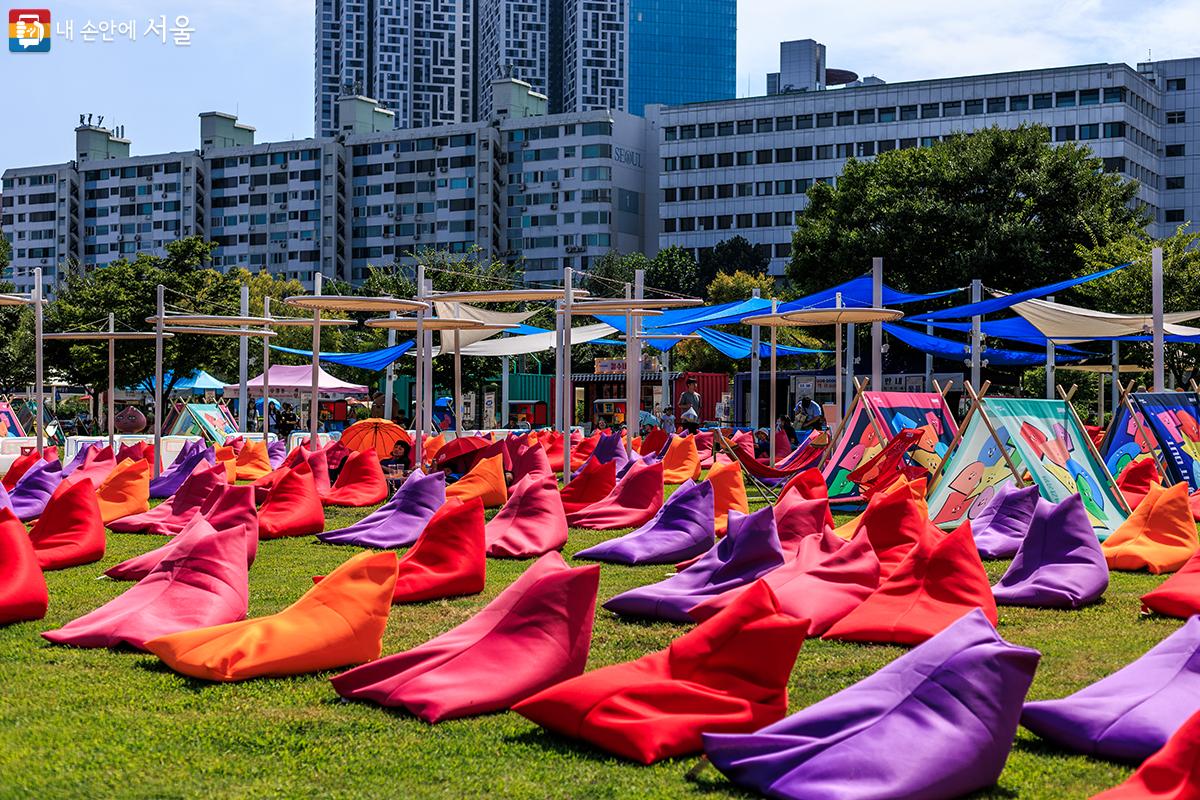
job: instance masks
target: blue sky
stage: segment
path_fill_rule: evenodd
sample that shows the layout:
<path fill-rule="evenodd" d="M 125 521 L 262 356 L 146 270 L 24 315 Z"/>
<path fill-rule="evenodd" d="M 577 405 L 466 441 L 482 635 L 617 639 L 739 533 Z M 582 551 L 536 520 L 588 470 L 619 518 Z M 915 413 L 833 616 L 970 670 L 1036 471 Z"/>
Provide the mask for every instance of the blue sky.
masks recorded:
<path fill-rule="evenodd" d="M 48 3 L 55 20 L 73 20 L 76 38 L 71 42 L 55 39 L 50 54 L 0 54 L 0 83 L 6 91 L 6 113 L 0 129 L 0 168 L 69 160 L 73 146 L 73 131 L 80 113 L 104 114 L 106 123 L 124 124 L 135 154 L 197 148 L 199 111 L 230 111 L 257 128 L 259 142 L 312 135 L 313 45 L 313 4 L 308 0 L 93 0 Z M 814 38 L 828 45 L 828 64 L 895 81 L 1093 62 L 1146 60 L 1148 49 L 1156 59 L 1200 56 L 1193 33 L 1200 28 L 1200 2 L 1193 0 L 1064 0 L 1007 0 L 969 4 L 956 0 L 923 0 L 919 3 L 865 0 L 853 4 L 787 0 L 739 0 L 738 95 L 763 93 L 766 73 L 775 69 L 780 38 Z M 195 32 L 187 49 L 142 38 L 147 18 L 165 16 L 187 15 Z M 137 20 L 138 40 L 84 43 L 79 35 L 85 22 Z"/>

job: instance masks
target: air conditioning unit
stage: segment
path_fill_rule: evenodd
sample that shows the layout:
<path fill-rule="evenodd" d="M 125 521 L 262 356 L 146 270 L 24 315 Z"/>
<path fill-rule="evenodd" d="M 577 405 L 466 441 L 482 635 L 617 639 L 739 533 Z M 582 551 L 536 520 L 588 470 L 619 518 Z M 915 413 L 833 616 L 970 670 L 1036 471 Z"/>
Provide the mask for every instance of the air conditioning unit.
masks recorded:
<path fill-rule="evenodd" d="M 42 258 L 40 262 L 43 266 L 49 263 L 49 259 L 47 258 Z"/>
<path fill-rule="evenodd" d="M 519 185 L 519 190 L 523 192 L 527 190 L 527 184 L 523 183 Z"/>
<path fill-rule="evenodd" d="M 551 186 L 552 188 L 556 189 L 560 188 L 560 184 L 559 181 L 552 181 Z"/>
<path fill-rule="evenodd" d="M 279 204 L 279 208 L 282 210 L 286 210 L 288 207 L 287 201 Z"/>
<path fill-rule="evenodd" d="M 426 174 L 430 177 L 434 177 L 436 173 L 435 172 L 434 170 L 431 170 Z"/>
<path fill-rule="evenodd" d="M 393 153 L 393 158 L 397 160 L 401 158 L 402 153 L 398 151 Z"/>
<path fill-rule="evenodd" d="M 278 168 L 281 170 L 286 170 L 288 165 L 286 163 L 278 164 Z"/>
<path fill-rule="evenodd" d="M 522 206 L 521 208 L 521 212 L 526 212 L 529 210 L 528 206 Z"/>
<path fill-rule="evenodd" d="M 558 204 L 554 203 L 553 202 L 550 206 L 551 211 L 552 210 L 557 210 L 558 208 Z"/>
<path fill-rule="evenodd" d="M 530 142 L 527 141 L 522 143 L 522 149 L 528 149 L 530 146 Z"/>
<path fill-rule="evenodd" d="M 168 199 L 169 197 L 169 193 L 164 191 L 161 195 L 162 199 Z"/>
<path fill-rule="evenodd" d="M 444 166 L 443 166 L 439 168 L 440 172 L 445 173 L 449 172 L 448 171 L 448 167 Z"/>

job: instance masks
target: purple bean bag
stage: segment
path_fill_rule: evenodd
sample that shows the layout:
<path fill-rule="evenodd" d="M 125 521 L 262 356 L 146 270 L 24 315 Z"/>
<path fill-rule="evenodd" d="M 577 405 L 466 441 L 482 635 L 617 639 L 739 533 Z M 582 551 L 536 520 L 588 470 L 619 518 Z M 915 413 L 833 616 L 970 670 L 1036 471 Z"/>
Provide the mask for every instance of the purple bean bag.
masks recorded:
<path fill-rule="evenodd" d="M 0 509 L 5 508 L 12 509 L 12 500 L 6 488 L 0 483 Z"/>
<path fill-rule="evenodd" d="M 687 612 L 698 604 L 727 591 L 745 586 L 785 562 L 775 523 L 773 505 L 759 511 L 748 515 L 731 510 L 727 535 L 691 566 L 657 583 L 632 589 L 614 597 L 604 604 L 604 608 L 619 614 L 685 622 L 693 621 Z"/>
<path fill-rule="evenodd" d="M 1039 498 L 1039 492 L 1036 485 L 1019 489 L 1010 483 L 1005 483 L 971 522 L 973 535 L 981 557 L 987 559 L 1011 558 L 1016 554 L 1034 518 Z"/>
<path fill-rule="evenodd" d="M 993 785 L 1001 774 L 1014 739 L 1021 707 L 1040 658 L 1039 652 L 1003 641 L 981 610 L 974 609 L 930 639 L 863 680 L 753 734 L 704 734 L 705 752 L 712 763 L 733 782 L 774 798 L 797 800 L 949 800 Z"/>
<path fill-rule="evenodd" d="M 1073 752 L 1124 761 L 1140 762 L 1162 748 L 1171 736 L 1200 706 L 1200 616 L 1193 616 L 1179 629 L 1131 664 L 1065 698 L 1027 703 L 1021 715 L 1021 724 L 1043 738 Z"/>
<path fill-rule="evenodd" d="M 416 469 L 397 490 L 391 499 L 374 512 L 353 525 L 340 529 L 316 534 L 319 540 L 332 544 L 346 544 L 386 549 L 410 546 L 414 543 L 436 511 L 446 503 L 445 476 L 441 471 L 428 475 Z"/>
<path fill-rule="evenodd" d="M 643 456 L 634 451 L 633 453 L 623 465 L 618 465 L 617 470 L 617 477 L 618 481 L 626 475 L 635 464 L 644 464 L 648 465 L 661 461 L 656 454 L 650 454 Z M 622 454 L 624 452 L 622 447 Z"/>
<path fill-rule="evenodd" d="M 997 604 L 1058 608 L 1078 608 L 1098 600 L 1109 584 L 1109 572 L 1105 558 L 1079 494 L 1074 494 L 1056 505 L 1039 498 L 1033 521 L 1010 566 L 993 590 Z"/>
<path fill-rule="evenodd" d="M 87 453 L 92 449 L 102 447 L 101 443 L 96 442 L 87 443 L 80 447 L 73 459 L 61 468 L 62 478 L 68 477 L 77 469 L 82 466 L 87 457 Z"/>
<path fill-rule="evenodd" d="M 606 541 L 577 553 L 574 558 L 595 560 L 630 565 L 659 564 L 673 564 L 703 554 L 713 547 L 715 540 L 714 494 L 712 484 L 706 481 L 698 484 L 689 479 L 673 493 L 650 521 L 631 533 Z"/>
<path fill-rule="evenodd" d="M 63 479 L 62 464 L 57 461 L 39 461 L 19 479 L 10 496 L 12 512 L 24 523 L 42 514 L 50 497 Z"/>
<path fill-rule="evenodd" d="M 188 442 L 170 466 L 150 481 L 150 497 L 164 499 L 176 494 L 189 476 L 203 463 L 214 464 L 216 459 L 214 451 L 211 447 L 195 446 L 201 443 Z"/>
<path fill-rule="evenodd" d="M 287 456 L 287 443 L 281 440 L 269 442 L 267 446 L 268 456 L 269 462 L 272 469 L 277 469 Z"/>
<path fill-rule="evenodd" d="M 613 461 L 619 474 L 623 474 L 624 469 L 630 460 L 626 452 L 622 435 L 618 431 L 607 434 L 602 434 L 591 453 L 578 470 L 572 473 L 572 477 L 576 477 L 591 460 L 603 464 Z"/>

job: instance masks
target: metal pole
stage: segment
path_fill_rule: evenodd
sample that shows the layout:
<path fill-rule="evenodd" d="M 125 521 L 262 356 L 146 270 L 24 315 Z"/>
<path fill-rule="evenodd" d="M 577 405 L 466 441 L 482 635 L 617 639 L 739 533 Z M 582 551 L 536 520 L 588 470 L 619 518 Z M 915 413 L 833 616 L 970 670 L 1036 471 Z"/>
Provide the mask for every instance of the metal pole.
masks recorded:
<path fill-rule="evenodd" d="M 262 414 L 261 418 L 264 445 L 268 443 L 269 439 L 270 417 L 270 383 L 269 378 L 270 360 L 270 337 L 264 336 L 263 340 L 262 387 Z M 270 296 L 265 296 L 263 302 L 263 315 L 265 319 L 270 320 L 270 304 L 271 300 Z M 285 452 L 288 444 L 284 442 Z"/>
<path fill-rule="evenodd" d="M 115 335 L 108 338 L 108 380 L 107 413 L 107 425 L 109 448 L 115 447 Z M 115 334 L 115 314 L 109 313 L 109 334 Z"/>
<path fill-rule="evenodd" d="M 971 349 L 971 364 L 970 368 L 972 385 L 979 386 L 981 382 L 981 323 L 982 319 L 979 314 L 971 317 L 970 345 Z M 971 303 L 981 302 L 982 297 L 982 284 L 980 279 L 973 279 L 971 285 Z"/>
<path fill-rule="evenodd" d="M 423 416 L 424 380 L 424 309 L 418 308 L 416 312 L 416 326 L 414 334 L 414 355 L 415 361 L 412 418 L 412 422 L 414 433 L 414 466 L 420 469 L 423 463 L 422 457 L 423 447 L 423 429 L 421 421 Z M 417 289 L 418 297 L 422 295 L 423 281 L 423 266 L 418 266 L 418 276 Z"/>
<path fill-rule="evenodd" d="M 318 435 L 319 431 L 319 403 L 318 399 L 319 373 L 320 332 L 321 312 L 319 308 L 314 310 L 312 335 L 311 374 L 310 422 L 310 451 L 316 451 L 319 447 Z M 314 274 L 314 295 L 321 296 L 322 290 L 323 274 L 319 271 Z"/>
<path fill-rule="evenodd" d="M 1111 381 L 1111 401 L 1110 405 L 1115 416 L 1120 400 L 1120 391 L 1121 387 L 1120 376 L 1120 368 L 1119 341 L 1113 340 L 1111 347 L 1112 351 L 1111 356 L 1111 364 L 1112 368 Z"/>
<path fill-rule="evenodd" d="M 384 405 L 383 418 L 387 420 L 392 420 L 392 411 L 394 399 L 394 382 L 395 378 L 394 361 L 388 364 L 385 373 Z M 394 347 L 396 343 L 396 330 L 389 328 L 386 335 L 386 343 L 389 348 Z M 394 310 L 389 312 L 389 319 L 394 319 L 398 316 Z"/>
<path fill-rule="evenodd" d="M 572 371 L 572 338 L 573 268 L 567 267 L 564 271 L 564 307 L 565 313 L 563 317 L 563 358 L 564 362 L 563 391 L 564 424 L 565 431 L 563 443 L 564 460 L 563 481 L 565 486 L 571 481 L 571 428 L 574 416 L 574 392 L 571 379 Z"/>
<path fill-rule="evenodd" d="M 846 372 L 845 387 L 855 386 L 856 368 L 856 326 L 852 324 L 845 325 L 846 335 L 845 348 L 846 354 L 845 359 Z M 844 397 L 838 401 L 842 403 L 843 413 L 848 409 L 848 402 Z"/>
<path fill-rule="evenodd" d="M 510 392 L 509 387 L 511 363 L 510 355 L 503 355 L 502 360 L 501 387 L 501 406 L 500 421 L 501 427 L 509 428 L 509 404 Z"/>
<path fill-rule="evenodd" d="M 434 396 L 435 392 L 433 362 L 433 329 L 426 329 L 424 333 L 424 368 L 425 372 L 424 393 L 422 400 L 426 410 L 425 415 L 426 429 L 432 428 L 431 416 L 434 405 Z M 424 297 L 433 297 L 432 278 L 426 278 L 422 291 Z"/>
<path fill-rule="evenodd" d="M 843 384 L 842 379 L 842 349 L 843 345 L 841 324 L 835 324 L 835 396 L 834 403 L 838 411 L 839 420 L 844 419 L 844 399 L 842 393 Z M 835 302 L 837 307 L 841 307 L 841 292 L 835 294 Z"/>
<path fill-rule="evenodd" d="M 751 329 L 750 396 L 750 409 L 746 419 L 754 430 L 758 430 L 760 420 L 761 344 L 760 326 L 754 325 Z M 759 298 L 761 294 L 759 289 L 755 287 L 752 291 L 752 297 Z"/>
<path fill-rule="evenodd" d="M 777 334 L 778 328 L 775 324 L 770 327 L 770 383 L 769 410 L 770 418 L 768 427 L 769 435 L 769 460 L 770 466 L 774 467 L 776 463 L 776 449 L 775 422 L 777 418 L 777 390 L 776 385 L 777 377 Z M 774 297 L 771 301 L 771 314 L 773 315 L 777 312 L 778 302 Z"/>
<path fill-rule="evenodd" d="M 883 342 L 882 321 L 874 321 L 871 325 L 872 359 L 871 386 L 876 391 L 883 390 L 882 373 L 882 350 Z M 873 257 L 872 262 L 872 306 L 879 308 L 883 306 L 883 257 Z"/>
<path fill-rule="evenodd" d="M 1046 399 L 1055 399 L 1054 387 L 1056 382 L 1055 359 L 1055 344 L 1048 338 L 1046 344 L 1045 387 Z M 1047 300 L 1054 303 L 1054 296 L 1050 295 Z"/>
<path fill-rule="evenodd" d="M 1160 246 L 1152 249 L 1152 297 L 1153 373 L 1154 391 L 1159 392 L 1164 391 L 1165 385 L 1164 318 L 1163 255 L 1163 250 Z"/>
<path fill-rule="evenodd" d="M 659 423 L 661 427 L 664 423 L 663 416 L 665 416 L 667 407 L 670 403 L 670 383 L 669 379 L 670 361 L 670 348 L 661 351 L 661 370 L 660 374 L 661 390 L 661 403 Z"/>
<path fill-rule="evenodd" d="M 34 289 L 32 297 L 34 307 L 35 325 L 35 383 L 34 392 L 36 399 L 36 446 L 39 457 L 43 454 L 45 431 L 43 339 L 43 321 L 44 317 L 43 300 L 42 269 L 34 268 Z"/>
<path fill-rule="evenodd" d="M 164 339 L 165 287 L 160 284 L 156 290 L 155 349 L 154 418 L 154 442 L 155 454 L 153 468 L 153 476 L 158 478 L 162 457 L 162 425 L 164 417 L 163 399 L 164 389 Z"/>
<path fill-rule="evenodd" d="M 453 356 L 454 400 L 454 412 L 456 431 L 458 435 L 462 435 L 464 428 L 463 418 L 461 357 L 460 352 L 460 332 L 456 329 L 453 333 L 453 340 L 454 352 Z"/>
<path fill-rule="evenodd" d="M 247 431 L 248 401 L 248 337 L 239 335 L 239 378 L 238 401 L 238 423 L 239 431 Z M 242 316 L 249 316 L 249 286 L 247 284 L 240 287 L 240 312 Z M 241 330 L 247 330 L 248 326 L 241 325 Z"/>
<path fill-rule="evenodd" d="M 633 402 L 629 411 L 633 416 L 633 430 L 640 431 L 640 419 L 642 387 L 642 341 L 640 335 L 642 316 L 633 314 L 632 321 L 633 376 Z M 640 301 L 644 299 L 644 270 L 638 268 L 635 272 L 634 299 Z M 697 409 L 698 415 L 701 410 Z"/>
<path fill-rule="evenodd" d="M 1098 376 L 1099 378 L 1099 388 L 1097 400 L 1098 402 L 1098 409 L 1097 424 L 1103 426 L 1103 422 L 1105 411 L 1105 400 L 1104 396 L 1105 380 L 1104 372 L 1100 372 Z"/>
<path fill-rule="evenodd" d="M 553 429 L 561 433 L 562 429 L 563 409 L 563 404 L 562 400 L 564 379 L 562 341 L 562 329 L 565 312 L 563 301 L 555 301 L 555 382 L 553 422 Z"/>
<path fill-rule="evenodd" d="M 932 354 L 925 354 L 925 391 L 930 392 L 934 391 L 933 384 L 933 358 Z M 925 333 L 930 336 L 934 336 L 934 328 L 930 323 L 925 326 Z"/>
<path fill-rule="evenodd" d="M 626 432 L 625 441 L 627 456 L 632 458 L 632 450 L 633 426 L 631 420 L 633 413 L 633 346 L 635 339 L 635 332 L 633 320 L 632 308 L 627 308 L 626 315 L 626 405 L 625 420 Z M 628 282 L 625 286 L 625 297 L 627 301 L 632 300 L 632 287 Z"/>

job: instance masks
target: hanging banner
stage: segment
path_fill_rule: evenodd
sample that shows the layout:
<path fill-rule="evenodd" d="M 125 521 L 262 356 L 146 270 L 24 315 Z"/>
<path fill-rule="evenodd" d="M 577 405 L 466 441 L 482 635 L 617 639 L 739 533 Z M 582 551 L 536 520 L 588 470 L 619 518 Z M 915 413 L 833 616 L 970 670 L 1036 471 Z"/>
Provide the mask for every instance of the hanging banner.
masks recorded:
<path fill-rule="evenodd" d="M 870 391 L 863 394 L 863 399 L 873 414 L 879 427 L 889 438 L 898 435 L 902 430 L 915 429 L 921 432 L 920 438 L 907 455 L 912 462 L 932 473 L 941 461 L 958 432 L 958 426 L 942 395 L 937 392 L 882 392 Z"/>
<path fill-rule="evenodd" d="M 1001 486 L 1016 482 L 1014 477 L 1004 458 L 1004 454 L 989 431 L 982 415 L 975 413 L 970 415 L 961 439 L 927 498 L 930 519 L 941 528 L 955 528 L 965 520 L 973 519 L 988 503 Z M 1002 425 L 997 425 L 997 433 L 1017 468 L 1020 469 L 1020 456 L 1014 452 L 1008 430 Z"/>
<path fill-rule="evenodd" d="M 1078 424 L 1065 401 L 1009 398 L 988 398 L 983 401 L 988 415 L 996 426 L 1004 426 L 1030 475 L 1038 486 L 1042 497 L 1051 502 L 1057 503 L 1076 493 L 1080 494 L 1098 537 L 1103 542 L 1127 517 L 1118 499 L 1116 486 L 1106 473 L 1103 464 L 1088 445 L 1087 434 Z"/>
<path fill-rule="evenodd" d="M 837 443 L 836 448 L 823 470 L 831 502 L 851 502 L 861 500 L 858 486 L 848 478 L 850 473 L 881 451 L 883 444 L 871 421 L 870 413 L 863 402 L 858 402 Z"/>
<path fill-rule="evenodd" d="M 1162 462 L 1167 472 L 1167 478 L 1170 483 L 1187 482 L 1192 491 L 1200 487 L 1200 396 L 1193 392 L 1138 392 L 1131 395 L 1133 405 L 1140 415 L 1148 435 L 1153 439 L 1162 456 Z"/>

